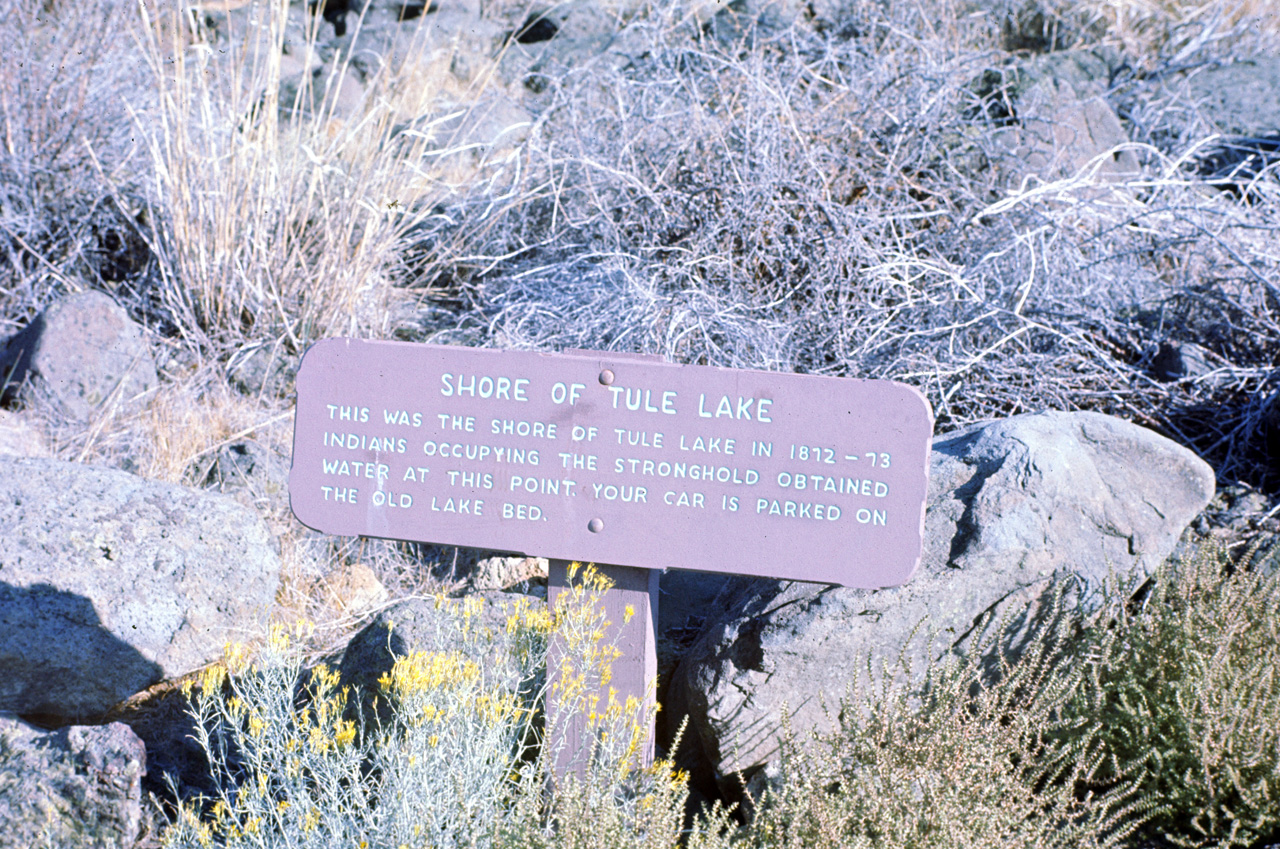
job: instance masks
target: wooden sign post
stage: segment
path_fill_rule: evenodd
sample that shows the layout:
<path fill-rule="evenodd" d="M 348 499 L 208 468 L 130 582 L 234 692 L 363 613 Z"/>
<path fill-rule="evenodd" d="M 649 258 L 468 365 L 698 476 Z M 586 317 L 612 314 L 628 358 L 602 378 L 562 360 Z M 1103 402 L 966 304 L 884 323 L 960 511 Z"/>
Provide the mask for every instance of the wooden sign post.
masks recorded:
<path fill-rule="evenodd" d="M 931 423 L 930 406 L 919 392 L 905 384 L 669 364 L 656 357 L 581 351 L 551 354 L 331 338 L 313 345 L 300 367 L 290 498 L 299 521 L 323 532 L 486 548 L 552 558 L 549 603 L 565 589 L 566 561 L 595 562 L 616 584 L 608 599 L 623 655 L 614 665 L 613 682 L 620 697 L 652 698 L 656 673 L 657 569 L 679 568 L 873 588 L 907 582 L 920 562 Z M 635 615 L 623 626 L 621 612 L 629 603 Z"/>

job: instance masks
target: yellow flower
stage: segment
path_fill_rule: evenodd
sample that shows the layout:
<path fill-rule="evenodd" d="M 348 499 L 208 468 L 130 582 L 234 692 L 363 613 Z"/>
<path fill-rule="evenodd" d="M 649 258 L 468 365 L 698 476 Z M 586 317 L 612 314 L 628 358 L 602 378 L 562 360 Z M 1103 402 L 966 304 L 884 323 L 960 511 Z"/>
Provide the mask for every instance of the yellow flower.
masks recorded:
<path fill-rule="evenodd" d="M 269 648 L 277 652 L 282 653 L 288 650 L 290 643 L 289 635 L 287 629 L 281 624 L 277 623 L 270 626 L 267 643 Z"/>
<path fill-rule="evenodd" d="M 340 747 L 344 747 L 351 744 L 355 740 L 356 732 L 354 721 L 338 720 L 335 724 L 335 730 L 334 739 L 336 744 Z"/>
<path fill-rule="evenodd" d="M 255 712 L 250 715 L 248 720 L 250 735 L 256 738 L 261 736 L 266 724 L 262 717 Z"/>
<path fill-rule="evenodd" d="M 226 668 L 220 664 L 214 664 L 202 670 L 200 677 L 200 688 L 203 695 L 209 696 L 221 690 L 226 678 Z"/>
<path fill-rule="evenodd" d="M 224 661 L 228 669 L 234 674 L 238 674 L 244 670 L 248 664 L 249 651 L 245 644 L 228 642 L 224 647 Z"/>

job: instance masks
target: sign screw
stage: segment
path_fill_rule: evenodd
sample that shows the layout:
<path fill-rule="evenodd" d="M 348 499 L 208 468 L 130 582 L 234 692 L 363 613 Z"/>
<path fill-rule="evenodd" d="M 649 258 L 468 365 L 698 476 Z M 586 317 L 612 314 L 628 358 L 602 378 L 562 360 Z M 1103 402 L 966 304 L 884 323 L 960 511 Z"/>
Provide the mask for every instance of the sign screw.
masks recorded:
<path fill-rule="evenodd" d="M 614 382 L 615 376 L 613 371 L 609 369 L 604 369 L 599 376 L 599 381 L 601 385 L 608 386 Z"/>
<path fill-rule="evenodd" d="M 588 524 L 588 530 L 593 533 L 598 533 L 603 529 L 604 525 L 603 521 L 599 518 L 592 518 Z"/>

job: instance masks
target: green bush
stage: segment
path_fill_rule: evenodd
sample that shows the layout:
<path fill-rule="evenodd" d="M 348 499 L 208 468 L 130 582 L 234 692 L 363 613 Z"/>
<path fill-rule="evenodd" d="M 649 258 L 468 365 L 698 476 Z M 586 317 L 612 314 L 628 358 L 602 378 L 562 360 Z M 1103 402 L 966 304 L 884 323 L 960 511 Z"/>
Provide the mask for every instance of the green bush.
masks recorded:
<path fill-rule="evenodd" d="M 1172 561 L 1156 574 L 1149 592 L 1139 605 L 1126 604 L 1123 595 L 1114 596 L 1106 625 L 1092 630 L 1087 650 L 1089 661 L 1085 685 L 1066 715 L 1089 721 L 1106 757 L 1099 774 L 1106 781 L 1128 776 L 1143 794 L 1159 803 L 1148 829 L 1181 847 L 1244 847 L 1280 833 L 1280 580 L 1277 575 L 1250 571 L 1232 563 L 1222 550 L 1206 546 L 1182 562 Z"/>
<path fill-rule="evenodd" d="M 926 670 L 922 689 L 905 684 L 914 678 L 906 657 L 874 687 L 852 683 L 841 702 L 835 730 L 802 740 L 790 731 L 783 747 L 781 787 L 761 800 L 754 845 L 771 848 L 820 846 L 917 848 L 994 847 L 1118 847 L 1141 824 L 1146 804 L 1124 785 L 1077 793 L 1097 785 L 1101 759 L 1098 745 L 1082 733 L 1087 721 L 1064 716 L 1063 709 L 1082 685 L 1082 670 L 1067 660 L 1079 619 L 1064 607 L 1059 594 L 1043 636 L 1014 664 L 1002 659 L 994 671 L 982 662 L 999 645 L 996 634 L 964 659 L 952 656 Z"/>

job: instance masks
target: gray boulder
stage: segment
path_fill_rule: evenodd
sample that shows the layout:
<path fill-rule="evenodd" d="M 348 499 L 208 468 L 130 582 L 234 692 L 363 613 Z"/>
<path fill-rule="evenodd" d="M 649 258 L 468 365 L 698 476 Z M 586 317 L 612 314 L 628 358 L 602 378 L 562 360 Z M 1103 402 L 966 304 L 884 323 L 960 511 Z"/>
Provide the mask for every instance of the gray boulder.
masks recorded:
<path fill-rule="evenodd" d="M 1106 99 L 1110 70 L 1108 58 L 1088 51 L 1062 51 L 1027 60 L 1015 70 L 1012 95 L 1016 106 L 1017 124 L 1005 137 L 1017 157 L 1028 169 L 1046 179 L 1073 175 L 1092 165 L 1102 180 L 1132 179 L 1141 171 L 1133 150 L 1114 150 L 1131 141 L 1115 111 Z"/>
<path fill-rule="evenodd" d="M 228 377 L 232 385 L 245 395 L 260 398 L 285 398 L 292 392 L 300 358 L 283 350 L 281 345 L 273 343 L 248 347 L 239 351 L 232 357 L 228 367 Z"/>
<path fill-rule="evenodd" d="M 95 849 L 134 847 L 142 820 L 141 780 L 146 764 L 143 744 L 125 724 L 117 723 L 95 727 L 72 727 L 46 732 L 11 717 L 0 716 L 0 823 L 0 849 L 26 849 L 37 846 Z"/>
<path fill-rule="evenodd" d="M 0 457 L 0 605 L 0 711 L 39 716 L 53 724 L 96 719 L 113 705 L 163 679 L 176 677 L 217 659 L 226 641 L 242 637 L 264 619 L 274 600 L 280 566 L 260 517 L 228 498 L 147 480 L 119 471 L 47 459 Z"/>
<path fill-rule="evenodd" d="M 493 556 L 479 560 L 475 565 L 469 577 L 470 587 L 474 590 L 504 590 L 520 586 L 527 586 L 532 582 L 545 588 L 549 570 L 549 562 L 546 558 L 517 556 Z"/>
<path fill-rule="evenodd" d="M 0 351 L 0 377 L 4 377 L 1 395 L 8 401 L 24 389 L 49 397 L 58 413 L 72 420 L 84 422 L 104 408 L 126 409 L 157 385 L 156 367 L 143 328 L 131 320 L 123 309 L 103 292 L 87 291 L 67 297 L 50 305 L 22 331 L 7 341 Z"/>
<path fill-rule="evenodd" d="M 20 413 L 0 409 L 0 455 L 31 456 L 50 456 L 50 451 L 45 440 L 38 430 Z"/>
<path fill-rule="evenodd" d="M 1007 616 L 1010 628 L 1002 648 L 1014 655 L 1039 632 L 1041 605 L 1056 580 L 1071 578 L 1076 600 L 1086 611 L 1096 600 L 1096 589 L 1112 574 L 1126 578 L 1148 576 L 1173 550 L 1181 533 L 1214 494 L 1214 476 L 1209 466 L 1186 449 L 1144 428 L 1098 413 L 1053 413 L 1017 416 L 938 437 L 932 446 L 923 561 L 915 577 L 904 586 L 869 591 L 810 584 L 756 580 L 723 585 L 733 596 L 717 601 L 721 612 L 685 652 L 675 672 L 663 716 L 669 724 L 689 715 L 692 751 L 700 749 L 725 789 L 738 786 L 732 774 L 760 769 L 776 751 L 784 705 L 797 729 L 830 727 L 821 704 L 834 708 L 856 669 L 876 671 L 906 655 L 916 673 L 948 651 L 961 650 Z"/>

